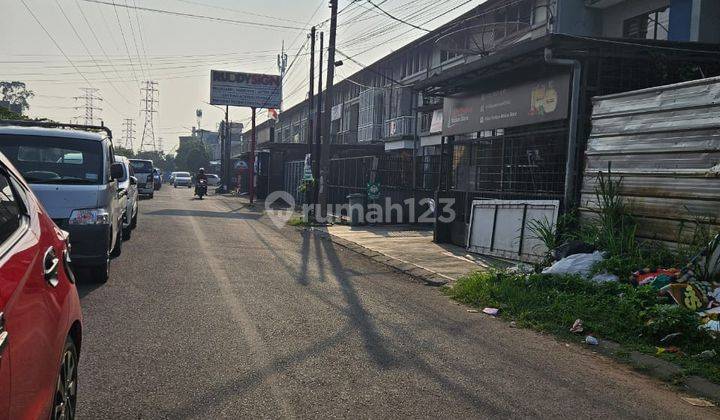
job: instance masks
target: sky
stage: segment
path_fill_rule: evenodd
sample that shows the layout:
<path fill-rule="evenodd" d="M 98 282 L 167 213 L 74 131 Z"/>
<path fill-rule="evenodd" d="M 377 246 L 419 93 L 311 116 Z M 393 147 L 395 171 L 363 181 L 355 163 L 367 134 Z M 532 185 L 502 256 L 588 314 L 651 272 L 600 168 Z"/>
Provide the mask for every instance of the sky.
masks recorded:
<path fill-rule="evenodd" d="M 113 131 L 116 144 L 123 145 L 123 121 L 134 118 L 136 132 L 135 149 L 139 147 L 145 120 L 140 112 L 142 93 L 140 89 L 146 79 L 158 81 L 159 97 L 154 123 L 156 138 L 161 138 L 164 152 L 172 152 L 178 145 L 178 136 L 189 134 L 193 126 L 197 126 L 196 109 L 203 111 L 200 127 L 215 130 L 225 110 L 208 104 L 210 69 L 278 74 L 277 57 L 284 44 L 290 66 L 283 84 L 283 107 L 288 108 L 306 98 L 309 67 L 309 44 L 307 40 L 310 26 L 317 25 L 324 31 L 327 45 L 330 11 L 327 0 L 275 0 L 271 2 L 252 0 L 0 0 L 4 17 L 0 31 L 0 80 L 22 80 L 35 94 L 28 115 L 69 122 L 84 114 L 84 101 L 74 98 L 84 94 L 82 88 L 98 89 L 101 110 L 97 114 Z M 346 60 L 336 73 L 336 82 L 418 37 L 426 32 L 389 18 L 366 0 L 339 0 L 337 48 L 355 59 L 359 64 Z M 426 29 L 433 29 L 480 4 L 484 0 L 371 0 L 392 15 Z M 230 108 L 230 119 L 249 125 L 250 109 Z M 266 111 L 258 111 L 258 124 L 267 118 Z"/>

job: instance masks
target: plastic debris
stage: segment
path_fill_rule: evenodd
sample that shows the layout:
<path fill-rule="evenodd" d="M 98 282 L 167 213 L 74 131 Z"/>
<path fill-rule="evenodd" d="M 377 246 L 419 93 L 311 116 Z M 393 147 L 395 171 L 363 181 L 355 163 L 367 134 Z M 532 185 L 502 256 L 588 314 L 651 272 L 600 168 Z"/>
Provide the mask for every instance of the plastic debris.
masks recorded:
<path fill-rule="evenodd" d="M 590 335 L 588 335 L 587 337 L 586 335 L 585 342 L 586 344 L 595 346 L 599 344 L 599 343 L 598 339 Z"/>
<path fill-rule="evenodd" d="M 591 280 L 592 281 L 596 283 L 616 282 L 619 281 L 619 277 L 617 275 L 613 274 L 605 273 L 601 273 L 603 274 L 598 274 L 592 277 Z"/>
<path fill-rule="evenodd" d="M 632 274 L 632 281 L 636 286 L 649 285 L 655 289 L 658 290 L 676 281 L 681 274 L 681 270 L 674 268 L 653 270 L 645 269 L 637 271 Z"/>
<path fill-rule="evenodd" d="M 711 320 L 706 323 L 700 326 L 699 325 L 699 329 L 703 329 L 707 330 L 711 332 L 720 332 L 720 321 L 716 320 Z"/>
<path fill-rule="evenodd" d="M 576 319 L 571 327 L 569 331 L 576 334 L 583 332 L 583 324 L 581 319 Z"/>
<path fill-rule="evenodd" d="M 702 360 L 706 360 L 714 358 L 718 355 L 717 354 L 715 350 L 706 350 L 698 354 L 692 356 L 693 358 Z"/>
<path fill-rule="evenodd" d="M 677 333 L 672 333 L 667 335 L 660 340 L 661 343 L 665 343 L 670 341 L 679 336 L 683 334 L 680 332 L 675 332 Z"/>
<path fill-rule="evenodd" d="M 709 401 L 700 398 L 682 397 L 681 398 L 681 399 L 691 405 L 701 407 L 713 407 L 716 405 L 715 404 Z"/>
<path fill-rule="evenodd" d="M 479 311 L 475 309 L 467 309 L 467 312 L 470 313 L 478 313 Z"/>
<path fill-rule="evenodd" d="M 489 315 L 496 316 L 498 315 L 499 310 L 500 309 L 487 307 L 483 309 L 482 312 Z"/>
<path fill-rule="evenodd" d="M 552 274 L 557 275 L 576 274 L 587 278 L 590 274 L 593 265 L 603 260 L 603 255 L 599 250 L 591 254 L 577 254 L 571 255 L 556 262 L 551 266 L 546 268 L 541 272 L 544 274 Z"/>
<path fill-rule="evenodd" d="M 519 264 L 513 266 L 506 269 L 506 273 L 507 272 L 511 274 L 531 274 L 535 272 L 534 267 L 528 264 L 522 263 L 517 263 Z"/>
<path fill-rule="evenodd" d="M 515 321 L 511 321 L 510 323 L 510 327 L 512 328 L 516 328 L 517 326 L 516 322 Z"/>

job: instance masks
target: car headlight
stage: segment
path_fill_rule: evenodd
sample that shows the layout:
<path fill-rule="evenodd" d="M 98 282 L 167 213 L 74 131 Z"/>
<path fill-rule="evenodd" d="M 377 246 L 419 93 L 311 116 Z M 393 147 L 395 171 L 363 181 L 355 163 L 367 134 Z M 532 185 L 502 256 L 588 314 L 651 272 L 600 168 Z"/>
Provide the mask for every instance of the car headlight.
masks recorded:
<path fill-rule="evenodd" d="M 102 208 L 96 209 L 84 209 L 74 210 L 71 214 L 69 221 L 69 225 L 95 225 L 110 224 L 110 216 L 106 209 Z"/>

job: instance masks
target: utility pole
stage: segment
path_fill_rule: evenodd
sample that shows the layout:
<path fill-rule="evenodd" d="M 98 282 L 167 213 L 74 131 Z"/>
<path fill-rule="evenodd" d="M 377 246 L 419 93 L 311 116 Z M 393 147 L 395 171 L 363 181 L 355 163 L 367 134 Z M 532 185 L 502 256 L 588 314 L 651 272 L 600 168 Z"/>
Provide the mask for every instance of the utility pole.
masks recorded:
<path fill-rule="evenodd" d="M 123 124 L 124 128 L 124 147 L 127 149 L 132 150 L 134 145 L 135 135 L 135 124 L 132 118 L 125 119 Z"/>
<path fill-rule="evenodd" d="M 322 144 L 320 173 L 319 194 L 322 220 L 326 220 L 327 214 L 328 189 L 326 184 L 329 176 L 329 160 L 331 135 L 330 131 L 331 119 L 330 107 L 332 106 L 335 59 L 335 53 L 337 22 L 337 18 L 338 0 L 330 0 L 331 15 L 330 26 L 330 33 L 328 49 L 328 57 L 327 61 L 328 69 L 326 79 L 327 112 L 323 115 L 323 132 L 325 133 Z"/>
<path fill-rule="evenodd" d="M 310 33 L 310 61 L 309 80 L 308 107 L 307 128 L 306 141 L 307 145 L 306 154 L 311 154 L 311 166 L 318 157 L 313 157 L 313 140 L 314 134 L 313 129 L 314 107 L 314 86 L 315 42 L 316 28 L 313 26 Z M 307 188 L 305 194 L 305 203 L 309 205 L 311 203 L 313 195 L 313 188 Z"/>
<path fill-rule="evenodd" d="M 252 106 L 251 111 L 251 144 L 249 164 L 250 181 L 249 190 L 249 197 L 250 205 L 252 205 L 254 200 L 254 192 L 255 184 L 254 186 L 255 170 L 255 159 L 256 137 L 256 108 Z"/>
<path fill-rule="evenodd" d="M 102 111 L 102 108 L 99 107 L 97 103 L 103 101 L 99 94 L 99 89 L 95 88 L 81 88 L 83 95 L 74 97 L 75 100 L 83 100 L 85 105 L 75 107 L 75 110 L 84 110 L 84 115 L 80 115 L 75 118 L 79 119 L 84 118 L 84 125 L 94 125 L 95 119 L 100 120 L 100 116 L 96 116 L 96 112 Z"/>
<path fill-rule="evenodd" d="M 140 151 L 145 151 L 147 147 L 152 151 L 157 151 L 157 147 L 154 130 L 154 115 L 157 111 L 156 106 L 159 102 L 159 91 L 157 87 L 158 82 L 154 81 L 145 81 L 145 85 L 141 90 L 144 94 L 144 98 L 140 100 L 144 108 L 140 111 L 144 114 L 144 126 L 140 144 Z"/>
<path fill-rule="evenodd" d="M 323 65 L 324 33 L 320 31 L 320 41 L 318 70 L 319 74 L 318 81 L 318 92 L 316 97 L 317 102 L 315 112 L 316 112 L 315 135 L 315 142 L 312 165 L 313 176 L 317 183 L 316 187 L 314 189 L 313 203 L 317 205 L 319 197 L 319 188 L 320 176 L 319 172 L 321 156 L 322 121 L 322 104 L 323 100 L 322 83 L 323 79 L 322 70 Z"/>

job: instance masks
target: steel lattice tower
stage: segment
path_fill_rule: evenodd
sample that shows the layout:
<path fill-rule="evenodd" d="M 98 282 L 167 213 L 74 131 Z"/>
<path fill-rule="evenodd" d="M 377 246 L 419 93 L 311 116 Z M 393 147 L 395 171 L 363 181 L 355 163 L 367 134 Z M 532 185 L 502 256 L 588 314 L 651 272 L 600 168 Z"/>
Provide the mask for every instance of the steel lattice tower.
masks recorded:
<path fill-rule="evenodd" d="M 100 117 L 95 114 L 103 109 L 97 105 L 103 101 L 99 94 L 99 89 L 95 88 L 81 88 L 83 95 L 74 97 L 75 101 L 84 100 L 84 106 L 75 106 L 75 110 L 84 110 L 84 115 L 79 115 L 74 118 L 79 119 L 84 119 L 84 125 L 95 125 L 95 120 L 101 121 Z"/>
<path fill-rule="evenodd" d="M 123 126 L 124 128 L 124 147 L 127 149 L 132 150 L 134 146 L 135 134 L 135 126 L 134 119 L 129 118 L 124 120 Z"/>
<path fill-rule="evenodd" d="M 159 97 L 158 82 L 154 81 L 145 81 L 145 86 L 141 90 L 144 94 L 144 98 L 140 100 L 144 108 L 140 111 L 144 114 L 144 125 L 139 150 L 142 151 L 148 150 L 157 151 L 157 147 L 154 130 L 154 114 L 158 112 L 156 107 L 159 102 Z"/>

